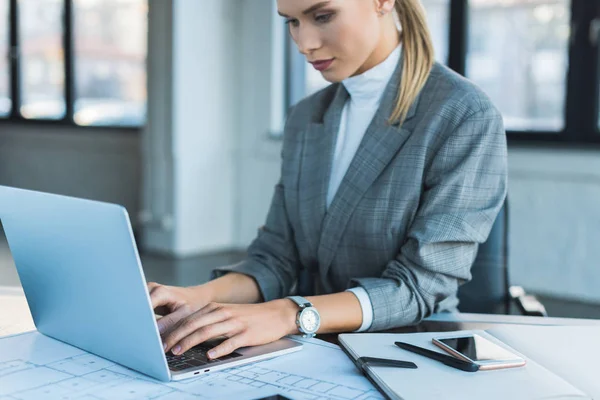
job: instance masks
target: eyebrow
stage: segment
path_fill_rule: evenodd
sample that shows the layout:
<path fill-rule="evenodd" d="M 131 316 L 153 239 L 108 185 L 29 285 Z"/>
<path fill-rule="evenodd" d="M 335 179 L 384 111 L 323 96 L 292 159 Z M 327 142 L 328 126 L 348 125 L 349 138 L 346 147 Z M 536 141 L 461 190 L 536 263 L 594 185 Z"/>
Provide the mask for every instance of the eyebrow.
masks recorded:
<path fill-rule="evenodd" d="M 314 5 L 303 11 L 303 15 L 307 15 L 315 11 L 324 7 L 330 3 L 329 1 L 324 1 Z M 290 17 L 286 15 L 278 11 L 278 14 L 283 17 Z"/>

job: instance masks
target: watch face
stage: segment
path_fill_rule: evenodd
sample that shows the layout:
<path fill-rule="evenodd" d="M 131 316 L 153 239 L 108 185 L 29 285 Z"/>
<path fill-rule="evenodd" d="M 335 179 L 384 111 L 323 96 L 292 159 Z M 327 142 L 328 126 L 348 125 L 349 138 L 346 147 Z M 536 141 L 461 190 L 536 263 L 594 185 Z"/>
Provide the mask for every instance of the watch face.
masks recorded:
<path fill-rule="evenodd" d="M 301 314 L 301 324 L 304 330 L 308 333 L 313 333 L 317 331 L 319 327 L 320 323 L 320 317 L 317 311 L 313 308 L 306 308 Z"/>

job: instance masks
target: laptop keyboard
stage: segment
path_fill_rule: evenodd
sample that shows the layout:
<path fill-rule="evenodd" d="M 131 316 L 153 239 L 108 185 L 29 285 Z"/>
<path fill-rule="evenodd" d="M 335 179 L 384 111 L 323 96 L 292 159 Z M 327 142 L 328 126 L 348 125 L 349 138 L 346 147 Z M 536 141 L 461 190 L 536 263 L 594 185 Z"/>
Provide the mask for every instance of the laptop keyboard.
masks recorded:
<path fill-rule="evenodd" d="M 212 360 L 209 359 L 207 355 L 208 351 L 215 347 L 215 343 L 207 344 L 203 343 L 193 347 L 181 355 L 173 355 L 170 350 L 166 355 L 168 365 L 171 371 L 181 371 L 190 368 L 195 368 L 214 363 L 230 360 L 242 356 L 242 354 L 235 352 L 225 356 Z"/>

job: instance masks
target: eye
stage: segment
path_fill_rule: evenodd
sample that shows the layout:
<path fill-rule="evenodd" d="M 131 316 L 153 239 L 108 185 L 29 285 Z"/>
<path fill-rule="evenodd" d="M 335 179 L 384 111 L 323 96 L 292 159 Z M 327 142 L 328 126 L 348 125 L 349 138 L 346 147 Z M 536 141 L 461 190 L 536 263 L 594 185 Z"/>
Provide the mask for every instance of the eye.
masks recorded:
<path fill-rule="evenodd" d="M 287 19 L 285 22 L 288 26 L 297 27 L 299 24 L 298 20 L 296 19 Z"/>
<path fill-rule="evenodd" d="M 335 13 L 330 13 L 326 14 L 316 15 L 315 20 L 320 23 L 326 23 L 330 21 L 334 14 Z"/>

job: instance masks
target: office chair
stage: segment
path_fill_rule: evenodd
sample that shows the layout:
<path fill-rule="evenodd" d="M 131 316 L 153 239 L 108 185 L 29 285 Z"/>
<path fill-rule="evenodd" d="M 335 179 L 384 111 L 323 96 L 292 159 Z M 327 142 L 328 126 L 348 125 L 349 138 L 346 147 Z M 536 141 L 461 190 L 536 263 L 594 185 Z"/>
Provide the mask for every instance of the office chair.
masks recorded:
<path fill-rule="evenodd" d="M 458 307 L 461 312 L 495 314 L 510 314 L 513 308 L 511 304 L 515 304 L 523 315 L 534 316 L 548 316 L 545 308 L 534 296 L 526 294 L 522 287 L 509 285 L 508 257 L 508 237 L 509 227 L 508 198 L 500 211 L 494 223 L 487 241 L 479 246 L 478 253 L 471 269 L 472 277 L 471 281 L 461 286 L 458 291 L 458 297 L 460 302 Z"/>

